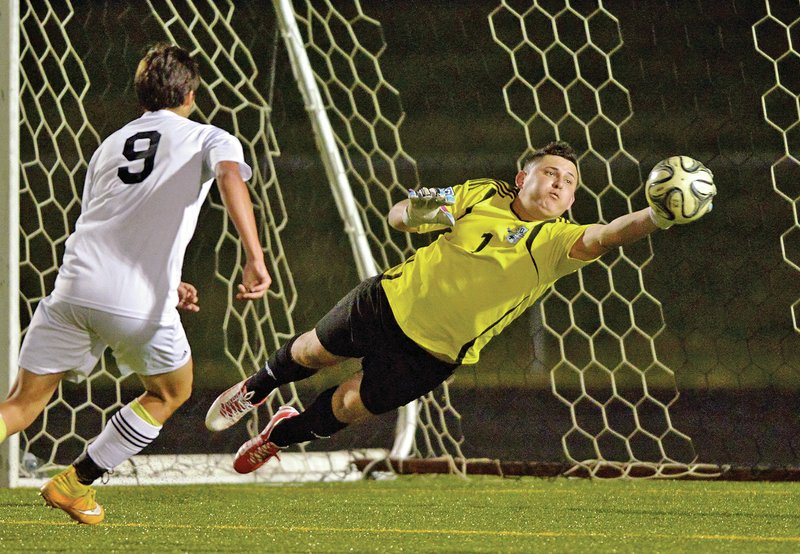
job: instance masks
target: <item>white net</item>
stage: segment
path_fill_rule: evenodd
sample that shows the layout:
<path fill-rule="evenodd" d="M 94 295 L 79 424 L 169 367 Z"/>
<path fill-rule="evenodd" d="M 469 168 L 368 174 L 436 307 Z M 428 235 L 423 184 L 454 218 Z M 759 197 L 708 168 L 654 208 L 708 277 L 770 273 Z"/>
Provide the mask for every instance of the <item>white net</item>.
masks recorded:
<path fill-rule="evenodd" d="M 556 284 L 540 304 L 542 330 L 536 336 L 537 359 L 545 358 L 550 351 L 561 355 L 551 370 L 553 392 L 569 409 L 571 426 L 562 439 L 568 459 L 589 469 L 593 473 L 611 463 L 631 470 L 644 463 L 656 468 L 660 465 L 696 461 L 690 438 L 673 426 L 668 409 L 679 398 L 673 371 L 658 360 L 653 341 L 664 328 L 660 302 L 645 289 L 641 270 L 652 260 L 652 248 L 649 244 L 609 254 L 593 265 Z M 607 222 L 632 209 L 634 197 L 640 193 L 640 179 L 629 179 L 641 173 L 638 161 L 625 148 L 621 130 L 632 111 L 628 89 L 616 79 L 610 56 L 622 46 L 620 26 L 612 12 L 592 3 L 556 5 L 534 2 L 518 11 L 504 2 L 489 15 L 493 39 L 510 55 L 514 74 L 502 88 L 509 115 L 524 128 L 528 150 L 521 155 L 520 162 L 549 137 L 568 138 L 582 151 L 578 164 L 582 177 L 580 220 Z"/>
<path fill-rule="evenodd" d="M 468 458 L 561 462 L 575 474 L 611 476 L 689 474 L 703 469 L 697 462 L 798 465 L 797 415 L 790 415 L 798 374 L 798 196 L 797 7 L 768 2 L 743 18 L 732 1 L 715 3 L 702 13 L 657 2 L 644 14 L 636 2 L 568 1 L 416 2 L 404 9 L 381 2 L 296 1 L 293 8 L 378 268 L 393 266 L 430 239 L 391 232 L 384 217 L 389 207 L 417 185 L 446 186 L 481 176 L 511 180 L 517 165 L 530 150 L 560 137 L 579 150 L 582 188 L 570 215 L 578 222 L 606 221 L 643 206 L 642 176 L 657 160 L 679 152 L 693 155 L 714 169 L 721 193 L 714 214 L 705 221 L 620 250 L 557 284 L 541 303 L 488 347 L 479 366 L 462 368 L 451 381 L 421 400 L 413 455 L 440 459 L 451 471 L 466 471 Z M 197 364 L 196 395 L 165 427 L 160 439 L 118 473 L 117 480 L 231 480 L 230 455 L 281 402 L 302 405 L 340 376 L 330 374 L 284 389 L 247 424 L 213 436 L 202 427 L 205 410 L 216 393 L 260 367 L 270 352 L 296 332 L 310 328 L 358 279 L 271 9 L 248 3 L 156 0 L 128 5 L 112 2 L 77 3 L 34 0 L 21 6 L 21 320 L 23 333 L 37 302 L 51 290 L 64 244 L 76 218 L 86 162 L 103 137 L 137 115 L 131 83 L 133 68 L 147 43 L 172 39 L 199 56 L 203 80 L 195 117 L 236 133 L 256 174 L 250 184 L 274 285 L 265 301 L 249 305 L 230 301 L 242 255 L 218 198 L 213 193 L 187 257 L 184 278 L 201 288 L 202 313 L 185 321 Z M 109 357 L 84 385 L 64 384 L 41 418 L 21 437 L 24 477 L 37 476 L 79 454 L 115 411 L 139 393 L 138 383 L 120 379 Z M 387 417 L 292 451 L 286 463 L 258 473 L 264 480 L 351 474 L 351 459 L 381 457 L 393 441 L 393 418 Z M 763 193 L 761 167 L 771 167 L 773 199 Z M 779 317 L 790 307 L 795 329 Z M 771 221 L 787 222 L 776 235 Z"/>
<path fill-rule="evenodd" d="M 204 295 L 212 303 L 216 294 L 224 305 L 204 307 L 222 314 L 221 322 L 208 321 L 224 339 L 224 354 L 232 371 L 224 377 L 234 382 L 261 365 L 269 352 L 294 333 L 292 314 L 297 298 L 293 276 L 286 259 L 282 238 L 288 219 L 273 161 L 279 152 L 270 120 L 270 82 L 234 29 L 234 6 L 230 3 L 153 2 L 117 13 L 112 5 L 74 6 L 67 2 L 28 2 L 22 10 L 21 95 L 22 116 L 21 265 L 22 328 L 26 327 L 36 303 L 51 290 L 65 240 L 78 214 L 81 187 L 87 161 L 105 133 L 137 115 L 131 103 L 132 56 L 139 56 L 149 40 L 165 40 L 180 44 L 196 55 L 204 71 L 195 118 L 231 130 L 241 141 L 255 173 L 249 184 L 273 282 L 265 301 L 256 303 L 227 302 L 240 279 L 242 252 L 219 199 L 212 195 L 203 220 L 217 235 L 206 233 L 186 272 L 192 275 L 191 263 L 203 256 L 213 263 L 201 263 L 222 285 Z M 136 379 L 121 379 L 108 356 L 84 385 L 63 384 L 41 418 L 23 436 L 23 471 L 46 471 L 50 466 L 68 463 L 104 427 L 106 419 L 138 393 Z M 197 443 L 176 435 L 177 453 L 166 458 L 140 457 L 118 470 L 118 475 L 133 475 L 142 482 L 151 472 L 166 480 L 194 474 L 205 480 L 222 461 L 197 449 Z M 145 35 L 139 41 L 126 34 L 123 41 L 115 42 L 104 36 L 102 52 L 92 48 L 95 38 L 87 37 L 84 29 L 135 28 L 139 18 Z M 292 386 L 283 392 L 282 401 L 300 403 Z M 125 114 L 113 113 L 113 103 L 123 103 Z M 105 118 L 96 112 L 105 107 L 110 112 Z M 251 429 L 258 428 L 258 418 L 253 418 Z M 121 87 L 111 77 L 124 79 Z"/>
<path fill-rule="evenodd" d="M 781 234 L 780 241 L 783 258 L 796 272 L 800 270 L 800 192 L 800 108 L 797 103 L 800 87 L 798 72 L 800 68 L 800 37 L 797 30 L 800 23 L 800 14 L 784 9 L 777 3 L 766 1 L 766 14 L 753 25 L 753 33 L 756 51 L 770 61 L 774 72 L 772 81 L 761 97 L 764 120 L 781 135 L 784 149 L 783 155 L 771 165 L 771 178 L 774 191 L 792 207 L 793 224 Z M 790 306 L 794 328 L 800 333 L 800 298 Z"/>

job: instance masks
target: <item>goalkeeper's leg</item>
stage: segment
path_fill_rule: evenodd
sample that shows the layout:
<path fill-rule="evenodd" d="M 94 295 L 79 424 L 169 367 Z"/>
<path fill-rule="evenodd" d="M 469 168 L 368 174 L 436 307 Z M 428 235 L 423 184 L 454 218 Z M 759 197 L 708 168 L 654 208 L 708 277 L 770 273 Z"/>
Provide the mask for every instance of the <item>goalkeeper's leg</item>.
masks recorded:
<path fill-rule="evenodd" d="M 268 396 L 271 391 L 281 385 L 302 380 L 313 375 L 320 369 L 338 364 L 348 357 L 334 355 L 326 350 L 321 344 L 316 334 L 316 330 L 312 330 L 300 335 L 296 335 L 270 356 L 265 366 L 246 381 L 247 390 L 253 392 L 251 402 L 255 404 L 259 403 Z"/>
<path fill-rule="evenodd" d="M 248 473 L 257 469 L 287 446 L 330 436 L 348 425 L 397 408 L 433 390 L 452 374 L 457 365 L 439 360 L 415 344 L 403 334 L 392 319 L 382 321 L 384 325 L 365 350 L 361 371 L 344 383 L 324 392 L 303 412 L 299 414 L 292 406 L 282 406 L 261 433 L 241 446 L 236 455 L 234 467 L 239 473 Z M 322 334 L 327 344 L 335 344 L 336 340 L 328 328 Z"/>
<path fill-rule="evenodd" d="M 312 330 L 291 339 L 272 354 L 263 368 L 250 377 L 234 385 L 219 395 L 211 405 L 206 416 L 206 425 L 209 430 L 220 431 L 230 427 L 265 401 L 271 392 L 281 385 L 302 380 L 316 373 L 319 369 L 335 365 L 347 358 L 334 355 L 323 348 L 316 335 L 316 331 Z"/>
<path fill-rule="evenodd" d="M 362 333 L 352 327 L 352 322 L 368 321 L 370 327 L 376 327 L 374 317 L 378 312 L 372 313 L 369 295 L 379 281 L 373 278 L 360 283 L 320 320 L 314 329 L 291 339 L 270 356 L 265 366 L 252 376 L 234 385 L 219 395 L 211 405 L 206 416 L 206 427 L 213 431 L 220 431 L 230 427 L 265 401 L 270 393 L 281 385 L 302 380 L 314 374 L 320 369 L 335 365 L 346 359 L 364 356 L 363 340 L 372 340 L 372 337 L 361 337 Z M 326 337 L 323 342 L 319 337 Z"/>

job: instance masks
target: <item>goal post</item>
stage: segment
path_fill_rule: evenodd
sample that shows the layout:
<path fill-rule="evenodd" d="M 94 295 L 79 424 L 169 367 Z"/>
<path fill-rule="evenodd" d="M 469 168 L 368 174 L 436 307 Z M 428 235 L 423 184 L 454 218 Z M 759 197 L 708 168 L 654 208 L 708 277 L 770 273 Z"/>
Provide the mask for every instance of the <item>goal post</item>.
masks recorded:
<path fill-rule="evenodd" d="M 0 195 L 0 274 L 0 331 L 0 364 L 6 369 L 0 372 L 0 391 L 9 391 L 16 377 L 19 342 L 19 161 L 19 9 L 18 0 L 10 0 L 0 7 L 0 42 L 3 46 L 3 52 L 0 56 L 0 136 L 5 137 L 0 143 L 0 180 L 3 184 Z M 0 445 L 0 487 L 16 487 L 19 471 L 19 437 L 15 434 Z"/>
<path fill-rule="evenodd" d="M 335 136 L 324 104 L 295 18 L 294 9 L 290 0 L 273 0 L 281 35 L 284 39 L 294 75 L 302 95 L 311 121 L 315 139 L 340 216 L 344 223 L 344 230 L 349 238 L 359 278 L 364 279 L 379 274 L 350 185 Z M 409 455 L 416 426 L 417 401 L 413 401 L 398 409 L 395 441 L 390 452 L 393 458 L 403 459 Z"/>

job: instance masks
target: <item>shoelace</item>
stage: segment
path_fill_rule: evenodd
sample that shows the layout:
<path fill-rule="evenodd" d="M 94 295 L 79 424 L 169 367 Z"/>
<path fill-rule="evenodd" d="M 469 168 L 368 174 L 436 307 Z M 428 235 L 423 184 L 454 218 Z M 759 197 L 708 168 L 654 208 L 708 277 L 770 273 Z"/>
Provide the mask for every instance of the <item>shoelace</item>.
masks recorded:
<path fill-rule="evenodd" d="M 253 450 L 248 457 L 248 461 L 252 464 L 260 463 L 265 457 L 274 455 L 279 461 L 280 459 L 277 453 L 278 447 L 270 442 L 266 442 Z"/>
<path fill-rule="evenodd" d="M 228 402 L 224 403 L 220 406 L 220 413 L 227 418 L 235 417 L 250 410 L 253 406 L 249 400 L 251 399 L 254 393 L 250 391 L 243 395 L 240 389 L 235 396 L 231 398 Z"/>

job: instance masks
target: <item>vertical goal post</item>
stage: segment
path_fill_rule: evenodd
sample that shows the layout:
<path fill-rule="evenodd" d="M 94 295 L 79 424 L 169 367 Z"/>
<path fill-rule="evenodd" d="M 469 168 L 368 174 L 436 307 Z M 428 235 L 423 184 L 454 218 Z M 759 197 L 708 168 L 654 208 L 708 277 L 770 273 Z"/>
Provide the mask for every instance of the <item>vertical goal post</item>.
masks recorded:
<path fill-rule="evenodd" d="M 0 373 L 0 391 L 9 391 L 16 378 L 19 343 L 19 132 L 19 7 L 18 0 L 9 0 L 0 7 L 0 42 L 3 46 L 0 59 L 0 137 L 4 138 L 0 143 L 0 220 L 0 318 L 0 353 L 4 369 Z M 0 447 L 0 487 L 16 487 L 19 471 L 19 436 L 15 435 L 8 438 Z"/>
<path fill-rule="evenodd" d="M 374 260 L 356 203 L 352 193 L 340 152 L 297 24 L 291 0 L 273 0 L 275 11 L 291 62 L 293 72 L 304 100 L 311 121 L 315 139 L 340 216 L 344 223 L 345 231 L 349 238 L 359 278 L 364 279 L 378 274 L 379 270 Z M 390 454 L 392 458 L 405 459 L 411 451 L 416 425 L 417 400 L 398 408 L 395 441 Z"/>

